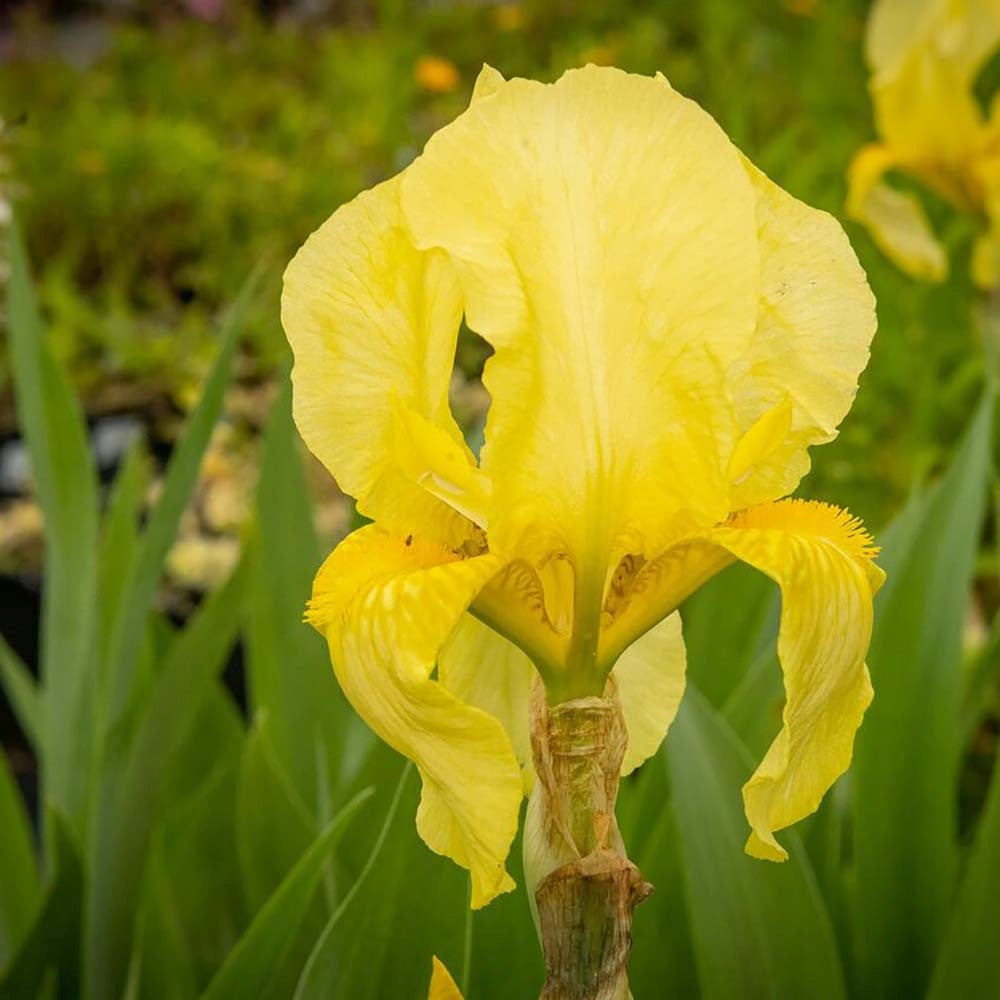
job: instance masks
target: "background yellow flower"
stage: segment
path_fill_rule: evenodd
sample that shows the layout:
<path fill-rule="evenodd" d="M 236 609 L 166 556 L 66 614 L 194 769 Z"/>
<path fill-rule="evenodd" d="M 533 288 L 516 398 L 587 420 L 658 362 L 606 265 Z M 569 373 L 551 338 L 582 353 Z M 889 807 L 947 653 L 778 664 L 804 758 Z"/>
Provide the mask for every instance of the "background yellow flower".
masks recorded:
<path fill-rule="evenodd" d="M 993 0 L 877 0 L 871 11 L 866 34 L 866 52 L 871 69 L 870 88 L 880 142 L 861 149 L 850 166 L 848 212 L 868 227 L 881 248 L 903 269 L 915 276 L 938 282 L 944 278 L 949 263 L 915 195 L 893 188 L 882 178 L 893 169 L 914 178 L 959 210 L 977 215 L 984 229 L 974 244 L 972 266 L 974 281 L 983 288 L 994 288 L 1000 280 L 1000 106 L 995 99 L 984 114 L 974 89 L 979 73 L 1000 43 L 1000 5 Z"/>

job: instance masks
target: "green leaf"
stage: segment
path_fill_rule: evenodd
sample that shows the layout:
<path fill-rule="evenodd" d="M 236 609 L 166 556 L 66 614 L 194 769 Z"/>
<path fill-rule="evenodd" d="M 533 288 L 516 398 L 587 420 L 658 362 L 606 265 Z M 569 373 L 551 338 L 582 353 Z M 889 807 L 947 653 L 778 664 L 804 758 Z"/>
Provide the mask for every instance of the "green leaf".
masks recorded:
<path fill-rule="evenodd" d="M 986 805 L 979 823 L 975 841 L 949 925 L 940 950 L 927 1000 L 952 1000 L 959 997 L 986 997 L 995 995 L 1000 979 L 1000 922 L 997 918 L 997 904 L 1000 899 L 1000 760 L 995 768 Z"/>
<path fill-rule="evenodd" d="M 87 980 L 90 995 L 98 997 L 119 995 L 123 987 L 132 946 L 133 927 L 149 840 L 162 808 L 163 789 L 172 762 L 191 731 L 194 722 L 236 638 L 245 572 L 241 563 L 225 585 L 209 596 L 174 642 L 154 682 L 127 757 L 106 760 L 105 780 L 95 820 L 93 882 L 88 899 Z"/>
<path fill-rule="evenodd" d="M 237 744 L 205 758 L 206 779 L 194 795 L 185 800 L 172 800 L 155 833 L 151 863 L 169 874 L 169 885 L 174 916 L 187 958 L 199 988 L 203 988 L 217 972 L 253 916 L 246 912 L 234 844 L 236 840 L 235 818 L 241 747 Z"/>
<path fill-rule="evenodd" d="M 857 951 L 861 989 L 870 996 L 919 996 L 926 989 L 936 948 L 944 932 L 957 869 L 956 782 L 962 738 L 962 689 L 961 638 L 984 515 L 990 466 L 993 398 L 986 394 L 946 474 L 937 486 L 905 511 L 902 523 L 886 537 L 881 560 L 889 579 L 876 601 L 875 628 L 868 661 L 876 695 L 858 736 L 853 765 Z"/>
<path fill-rule="evenodd" d="M 0 634 L 0 681 L 12 709 L 23 732 L 39 755 L 43 752 L 42 737 L 42 706 L 35 680 L 29 669 Z"/>
<path fill-rule="evenodd" d="M 123 592 L 139 541 L 139 522 L 147 481 L 146 454 L 142 442 L 136 442 L 129 450 L 116 476 L 102 523 L 99 562 L 100 626 L 100 645 L 99 668 L 103 675 L 108 666 L 108 649 L 115 617 L 122 604 Z"/>
<path fill-rule="evenodd" d="M 0 750 L 0 856 L 3 860 L 3 874 L 0 880 L 0 969 L 16 953 L 24 939 L 37 909 L 40 892 L 30 825 L 19 790 L 4 753 Z"/>
<path fill-rule="evenodd" d="M 236 844 L 243 894 L 248 912 L 255 913 L 262 908 L 322 828 L 332 818 L 329 814 L 319 823 L 302 800 L 279 760 L 272 745 L 270 719 L 261 713 L 248 737 L 243 741 L 237 799 L 236 826 Z M 268 984 L 257 994 L 260 1000 L 286 1000 L 291 995 L 315 939 L 322 929 L 334 897 L 333 858 L 324 867 L 325 895 L 312 901 L 278 966 L 271 969 Z"/>
<path fill-rule="evenodd" d="M 44 515 L 45 569 L 43 591 L 40 657 L 46 728 L 41 745 L 46 797 L 76 826 L 80 824 L 86 799 L 86 779 L 92 733 L 88 705 L 96 636 L 98 491 L 84 417 L 65 375 L 51 357 L 45 345 L 25 253 L 15 219 L 10 226 L 10 272 L 8 282 L 8 329 L 19 422 L 26 442 L 39 503 Z"/>
<path fill-rule="evenodd" d="M 739 790 L 752 769 L 745 752 L 723 720 L 692 685 L 670 730 L 664 752 L 678 827 L 695 956 L 702 997 L 719 1000 L 793 997 L 844 998 L 843 975 L 832 927 L 804 851 L 794 834 L 786 834 L 790 858 L 780 865 L 749 858 L 743 850 L 748 833 Z"/>
<path fill-rule="evenodd" d="M 247 905 L 250 912 L 255 912 L 265 903 L 316 835 L 316 825 L 278 761 L 270 744 L 270 719 L 260 716 L 245 742 L 241 763 L 237 808 L 237 850 Z"/>
<path fill-rule="evenodd" d="M 851 884 L 848 869 L 851 820 L 851 781 L 849 773 L 840 778 L 826 794 L 814 816 L 804 820 L 801 826 L 800 836 L 806 847 L 815 876 L 835 929 L 842 955 L 850 955 L 852 946 L 851 925 Z"/>
<path fill-rule="evenodd" d="M 149 862 L 138 920 L 137 943 L 137 958 L 139 969 L 139 987 L 137 995 L 146 1000 L 185 1000 L 198 994 L 198 985 L 195 970 L 186 945 L 183 922 L 173 889 L 173 880 L 164 867 L 161 853 L 153 851 Z"/>
<path fill-rule="evenodd" d="M 300 797 L 314 811 L 331 789 L 319 789 L 320 775 L 340 786 L 348 783 L 358 763 L 357 756 L 344 751 L 361 725 L 349 708 L 334 678 L 325 643 L 316 631 L 301 621 L 321 555 L 312 520 L 298 438 L 292 421 L 290 385 L 287 381 L 274 403 L 264 431 L 250 587 L 246 623 L 249 695 L 255 712 L 266 712 L 271 740 L 280 763 L 294 783 Z M 326 760 L 318 761 L 316 746 L 321 746 Z"/>
<path fill-rule="evenodd" d="M 666 769 L 654 760 L 623 781 L 619 794 L 618 816 L 629 856 L 637 865 L 644 878 L 654 886 L 654 893 L 634 912 L 632 928 L 633 943 L 629 966 L 629 982 L 635 997 L 698 997 L 699 991 L 687 904 L 676 812 L 671 802 Z"/>
<path fill-rule="evenodd" d="M 463 995 L 481 1000 L 506 1000 L 510 997 L 538 997 L 545 979 L 545 968 L 540 944 L 534 927 L 523 875 L 522 856 L 522 837 L 520 831 L 511 848 L 507 863 L 511 875 L 517 884 L 516 889 L 497 898 L 481 910 L 471 912 L 465 902 L 466 917 L 471 917 L 471 942 L 466 939 L 466 949 L 471 948 L 468 989 L 463 988 Z M 455 966 L 452 970 L 458 976 L 461 966 Z"/>
<path fill-rule="evenodd" d="M 151 603 L 159 583 L 166 557 L 177 532 L 180 520 L 197 480 L 202 458 L 222 408 L 244 313 L 257 285 L 253 275 L 247 282 L 229 312 L 220 336 L 220 349 L 201 396 L 170 459 L 159 500 L 150 515 L 138 550 L 122 587 L 122 600 L 112 627 L 108 654 L 107 731 L 113 730 L 127 711 L 132 694 L 135 659 L 141 644 Z"/>
<path fill-rule="evenodd" d="M 461 974 L 465 949 L 468 902 L 468 874 L 452 862 L 431 852 L 417 835 L 415 817 L 419 799 L 419 784 L 414 767 L 407 765 L 398 783 L 389 781 L 389 774 L 399 775 L 399 757 L 381 745 L 373 752 L 368 769 L 381 777 L 376 785 L 384 809 L 389 787 L 396 787 L 376 837 L 371 829 L 360 827 L 343 847 L 342 860 L 353 854 L 364 859 L 358 877 L 317 941 L 297 987 L 294 1000 L 324 1000 L 328 997 L 349 997 L 353 1000 L 426 1000 L 432 955 L 438 955 L 457 976 Z M 526 910 L 518 918 L 531 922 Z"/>
<path fill-rule="evenodd" d="M 240 761 L 246 736 L 246 725 L 239 706 L 235 702 L 220 678 L 210 684 L 195 714 L 187 735 L 176 747 L 161 794 L 163 803 L 171 808 L 197 797 L 207 782 L 212 782 L 215 763 L 224 760 Z"/>
<path fill-rule="evenodd" d="M 995 616 L 987 638 L 981 648 L 976 651 L 967 670 L 967 679 L 963 701 L 963 734 L 965 743 L 974 736 L 982 720 L 984 711 L 996 689 L 1000 659 L 1000 614 Z"/>
<path fill-rule="evenodd" d="M 79 952 L 83 883 L 83 874 L 79 854 L 68 826 L 57 812 L 49 816 L 55 855 L 55 871 L 36 919 L 22 946 L 0 979 L 0 1000 L 24 1000 L 38 996 L 48 976 L 54 976 L 56 984 L 54 996 L 59 1000 L 79 1000 Z"/>
<path fill-rule="evenodd" d="M 767 632 L 776 634 L 777 608 L 775 588 L 768 578 L 751 567 L 738 563 L 723 571 L 695 592 L 684 604 L 681 612 L 688 665 L 688 676 L 713 705 L 720 707 L 744 678 Z"/>
<path fill-rule="evenodd" d="M 723 716 L 750 754 L 758 758 L 762 757 L 782 724 L 782 714 L 785 698 L 782 675 L 778 658 L 776 643 L 772 642 L 767 648 L 761 650 L 750 664 L 743 677 L 732 691 L 723 708 Z"/>
<path fill-rule="evenodd" d="M 395 823 L 404 791 L 411 776 L 412 767 L 408 765 L 403 768 L 378 835 L 373 842 L 370 853 L 348 892 L 331 915 L 323 930 L 317 939 L 304 967 L 295 991 L 294 1000 L 332 996 L 335 988 L 336 963 L 333 953 L 336 943 L 334 934 L 340 922 L 351 906 L 352 902 L 364 886 L 383 850 L 390 831 Z"/>
<path fill-rule="evenodd" d="M 228 1000 L 233 997 L 254 996 L 262 993 L 274 969 L 279 966 L 284 953 L 291 945 L 321 878 L 324 866 L 345 828 L 361 806 L 371 795 L 371 791 L 363 791 L 350 800 L 316 838 L 255 918 L 202 995 L 203 1000 Z"/>

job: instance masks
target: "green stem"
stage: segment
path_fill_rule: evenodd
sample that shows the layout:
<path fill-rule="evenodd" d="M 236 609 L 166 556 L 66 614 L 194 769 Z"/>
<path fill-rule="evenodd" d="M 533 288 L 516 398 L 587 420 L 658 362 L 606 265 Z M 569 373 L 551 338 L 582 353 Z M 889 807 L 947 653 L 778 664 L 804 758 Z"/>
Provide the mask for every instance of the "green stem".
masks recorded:
<path fill-rule="evenodd" d="M 973 322 L 979 333 L 984 361 L 984 366 L 987 383 L 996 392 L 1000 383 L 1000 289 L 995 289 L 976 300 L 973 307 Z"/>
<path fill-rule="evenodd" d="M 525 830 L 525 874 L 548 971 L 541 1000 L 625 1000 L 628 996 L 627 972 L 632 910 L 652 889 L 628 859 L 615 817 L 615 805 L 626 738 L 624 723 L 616 697 L 585 697 L 549 707 L 540 688 L 532 704 L 532 743 L 537 780 L 529 804 Z"/>

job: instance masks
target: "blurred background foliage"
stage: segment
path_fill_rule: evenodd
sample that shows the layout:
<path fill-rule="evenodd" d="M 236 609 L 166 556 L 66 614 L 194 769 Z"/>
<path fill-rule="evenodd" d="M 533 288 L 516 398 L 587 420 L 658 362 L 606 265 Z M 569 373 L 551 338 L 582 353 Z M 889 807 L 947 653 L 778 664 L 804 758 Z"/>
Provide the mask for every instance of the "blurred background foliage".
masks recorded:
<path fill-rule="evenodd" d="M 0 18 L 0 225 L 16 210 L 27 252 L 1 261 L 6 300 L 0 368 L 0 936 L 0 997 L 422 997 L 437 952 L 475 1000 L 537 994 L 542 970 L 522 888 L 470 918 L 463 873 L 424 849 L 413 828 L 418 779 L 355 719 L 336 689 L 321 640 L 298 621 L 318 560 L 354 521 L 351 506 L 299 447 L 291 422 L 278 302 L 281 269 L 299 244 L 337 205 L 408 164 L 432 132 L 464 108 L 481 64 L 545 80 L 588 60 L 666 76 L 708 109 L 746 153 L 792 194 L 841 216 L 846 162 L 872 132 L 861 46 L 866 7 L 862 0 L 742 0 L 510 3 L 382 0 L 66 2 L 4 4 Z M 880 328 L 855 406 L 836 442 L 818 450 L 800 493 L 847 505 L 881 535 L 891 578 L 880 599 L 871 666 L 879 696 L 863 728 L 854 771 L 791 838 L 792 861 L 782 868 L 746 860 L 739 786 L 779 726 L 782 693 L 774 653 L 776 598 L 768 582 L 735 567 L 683 608 L 692 685 L 663 753 L 623 786 L 620 819 L 633 855 L 658 891 L 637 913 L 633 989 L 641 997 L 989 996 L 1000 976 L 1000 790 L 989 782 L 997 747 L 998 584 L 992 509 L 993 423 L 962 253 L 968 224 L 930 205 L 955 260 L 948 284 L 920 286 L 892 269 L 857 226 L 847 227 L 878 298 Z M 451 403 L 471 438 L 481 433 L 487 398 L 478 381 L 486 347 L 466 330 L 460 338 Z"/>
<path fill-rule="evenodd" d="M 31 257 L 40 262 L 39 293 L 58 356 L 69 365 L 90 414 L 190 405 L 216 349 L 211 321 L 235 294 L 251 261 L 265 261 L 266 288 L 247 319 L 242 378 L 267 378 L 282 363 L 285 349 L 277 318 L 280 271 L 301 240 L 339 204 L 407 164 L 433 130 L 462 110 L 484 60 L 511 74 L 552 79 L 567 67 L 594 60 L 645 73 L 664 71 L 678 88 L 703 104 L 749 156 L 796 196 L 839 215 L 844 197 L 844 164 L 872 130 L 860 47 L 866 6 L 861 0 L 706 0 L 696 4 L 673 2 L 383 3 L 221 4 L 80 4 L 71 16 L 49 17 L 66 5 L 15 4 L 7 10 L 0 92 L 10 190 L 23 217 Z M 959 265 L 949 286 L 921 288 L 896 273 L 853 226 L 851 231 L 878 297 L 882 332 L 854 414 L 835 445 L 817 452 L 814 487 L 880 524 L 918 477 L 939 463 L 975 393 L 977 357 L 965 319 L 969 292 Z M 473 348 L 459 356 L 466 374 L 474 376 L 483 357 Z M 9 375 L 0 366 L 0 389 L 9 401 Z"/>

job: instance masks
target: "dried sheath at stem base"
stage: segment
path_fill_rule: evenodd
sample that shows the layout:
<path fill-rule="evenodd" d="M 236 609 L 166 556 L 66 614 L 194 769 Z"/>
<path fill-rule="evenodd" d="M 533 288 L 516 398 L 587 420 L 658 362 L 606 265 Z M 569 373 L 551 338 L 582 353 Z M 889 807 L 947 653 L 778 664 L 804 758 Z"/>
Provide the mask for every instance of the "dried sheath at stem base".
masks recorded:
<path fill-rule="evenodd" d="M 539 877 L 535 891 L 539 930 L 548 974 L 541 1000 L 623 1000 L 628 997 L 627 973 L 632 909 L 653 890 L 627 858 L 614 813 L 621 767 L 627 736 L 617 697 L 578 699 L 549 708 L 540 689 L 532 704 L 532 746 L 538 781 L 532 795 L 526 834 L 526 865 Z"/>

